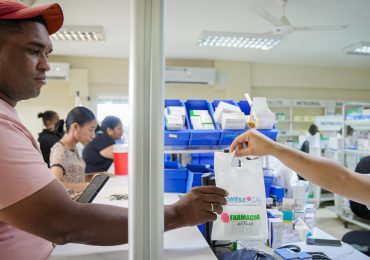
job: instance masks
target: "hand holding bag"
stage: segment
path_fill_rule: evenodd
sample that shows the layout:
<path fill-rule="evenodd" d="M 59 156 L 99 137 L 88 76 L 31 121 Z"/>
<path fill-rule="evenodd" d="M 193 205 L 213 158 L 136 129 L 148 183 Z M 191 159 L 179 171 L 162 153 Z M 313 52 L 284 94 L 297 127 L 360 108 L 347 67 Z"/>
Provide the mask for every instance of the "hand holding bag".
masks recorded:
<path fill-rule="evenodd" d="M 265 189 L 262 168 L 262 159 L 260 158 L 249 160 L 245 158 L 239 158 L 241 162 L 239 167 L 232 166 L 232 162 L 234 157 L 234 153 L 215 152 L 215 172 L 216 186 L 225 189 L 230 193 L 227 199 L 227 205 L 223 207 L 223 212 L 213 224 L 212 233 L 212 240 L 235 240 L 264 241 L 268 238 L 266 204 Z"/>

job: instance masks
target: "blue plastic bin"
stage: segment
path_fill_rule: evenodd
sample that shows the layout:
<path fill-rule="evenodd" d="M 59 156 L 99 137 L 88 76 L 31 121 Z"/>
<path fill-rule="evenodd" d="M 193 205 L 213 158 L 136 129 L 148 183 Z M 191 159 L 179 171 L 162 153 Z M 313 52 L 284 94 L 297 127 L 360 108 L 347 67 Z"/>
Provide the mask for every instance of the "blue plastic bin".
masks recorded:
<path fill-rule="evenodd" d="M 188 173 L 187 169 L 182 167 L 178 162 L 165 162 L 164 169 L 164 192 L 184 193 L 186 192 Z"/>
<path fill-rule="evenodd" d="M 249 101 L 243 100 L 242 100 L 238 102 L 239 107 L 241 108 L 242 112 L 244 112 L 245 115 L 250 115 L 250 112 L 251 108 L 248 102 Z"/>
<path fill-rule="evenodd" d="M 275 125 L 274 125 L 272 129 L 258 129 L 259 133 L 260 132 L 271 139 L 275 141 L 276 141 L 278 132 L 278 130 Z M 250 112 L 251 108 L 248 102 L 244 100 L 238 102 L 238 104 L 242 111 L 246 115 L 250 115 Z"/>
<path fill-rule="evenodd" d="M 189 119 L 187 113 L 185 115 L 185 123 L 186 129 L 180 130 L 167 130 L 166 124 L 165 127 L 165 134 L 164 139 L 165 145 L 174 145 L 187 146 L 189 143 L 190 136 L 189 125 Z M 165 101 L 165 109 L 169 106 L 176 106 L 185 107 L 183 102 L 179 100 L 174 100 L 168 99 L 166 100 Z"/>
<path fill-rule="evenodd" d="M 202 186 L 202 178 L 201 178 L 203 174 L 211 172 L 213 173 L 215 171 L 202 165 L 192 165 L 188 164 L 186 167 L 186 168 L 188 171 L 188 178 L 186 188 L 186 192 L 190 190 L 193 187 Z"/>
<path fill-rule="evenodd" d="M 285 195 L 285 189 L 283 187 L 271 185 L 270 188 L 270 196 L 274 198 L 275 198 L 276 202 L 282 202 L 283 199 Z"/>
<path fill-rule="evenodd" d="M 202 165 L 214 165 L 214 153 L 203 153 L 199 155 L 199 164 Z"/>
<path fill-rule="evenodd" d="M 264 180 L 265 190 L 266 197 L 269 197 L 270 193 L 271 186 L 273 182 L 274 178 L 273 176 L 264 176 Z"/>
<path fill-rule="evenodd" d="M 213 116 L 214 111 L 211 104 L 206 100 L 188 100 L 184 103 L 185 105 L 186 109 L 188 116 L 189 114 L 190 136 L 190 140 L 189 144 L 192 145 L 217 145 L 218 143 L 221 132 L 219 127 L 217 123 L 216 125 Z M 190 120 L 190 110 L 207 110 L 212 118 L 215 129 L 198 130 L 194 130 Z"/>
<path fill-rule="evenodd" d="M 193 154 L 191 155 L 192 161 L 191 159 L 191 164 L 199 165 L 200 163 L 200 159 L 199 155 L 201 154 Z"/>
<path fill-rule="evenodd" d="M 214 163 L 214 153 L 199 153 L 201 154 L 195 153 L 197 154 L 192 154 L 192 159 L 191 164 L 198 165 L 213 165 Z"/>
<path fill-rule="evenodd" d="M 218 144 L 221 145 L 230 145 L 236 137 L 245 132 L 247 130 L 245 129 L 222 129 L 220 124 L 217 123 L 221 131 L 220 139 Z M 220 101 L 222 101 L 226 103 L 228 103 L 237 107 L 239 107 L 239 105 L 235 102 L 231 100 L 215 100 L 212 102 L 212 106 L 214 110 L 215 111 Z"/>

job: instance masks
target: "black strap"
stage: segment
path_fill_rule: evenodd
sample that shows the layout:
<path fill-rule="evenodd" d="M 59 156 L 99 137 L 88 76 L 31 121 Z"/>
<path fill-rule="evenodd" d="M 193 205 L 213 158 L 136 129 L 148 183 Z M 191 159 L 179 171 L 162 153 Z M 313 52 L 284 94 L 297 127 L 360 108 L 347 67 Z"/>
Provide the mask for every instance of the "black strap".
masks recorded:
<path fill-rule="evenodd" d="M 63 175 L 67 174 L 66 173 L 66 171 L 64 167 L 60 164 L 53 164 L 53 166 L 52 164 L 50 168 L 55 167 L 60 167 L 63 171 Z"/>

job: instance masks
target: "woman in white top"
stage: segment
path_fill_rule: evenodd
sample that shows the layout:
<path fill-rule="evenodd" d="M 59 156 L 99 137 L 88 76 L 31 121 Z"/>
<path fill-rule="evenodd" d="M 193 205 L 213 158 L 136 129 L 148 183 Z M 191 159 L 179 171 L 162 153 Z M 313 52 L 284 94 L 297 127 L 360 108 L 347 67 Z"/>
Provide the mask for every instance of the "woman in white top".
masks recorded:
<path fill-rule="evenodd" d="M 311 155 L 297 150 L 292 149 L 269 139 L 256 130 L 252 129 L 237 137 L 233 142 L 230 147 L 231 152 L 235 151 L 236 156 L 251 156 L 249 155 L 260 156 L 271 155 L 277 158 L 288 167 L 306 179 L 330 191 L 346 197 L 352 200 L 363 204 L 369 207 L 370 203 L 370 176 L 354 172 L 329 159 Z"/>
<path fill-rule="evenodd" d="M 52 172 L 56 177 L 66 188 L 75 192 L 81 192 L 86 188 L 88 184 L 85 180 L 85 163 L 76 150 L 76 144 L 79 142 L 85 145 L 95 138 L 95 130 L 97 126 L 97 122 L 93 113 L 88 109 L 84 107 L 76 107 L 70 111 L 66 119 L 66 131 L 61 140 L 52 147 L 50 157 L 50 166 Z"/>
<path fill-rule="evenodd" d="M 311 124 L 309 128 L 308 132 L 306 135 L 306 141 L 310 142 L 309 143 L 309 153 L 313 155 L 321 156 L 321 143 L 320 145 L 321 140 L 320 133 L 317 126 L 315 124 Z"/>

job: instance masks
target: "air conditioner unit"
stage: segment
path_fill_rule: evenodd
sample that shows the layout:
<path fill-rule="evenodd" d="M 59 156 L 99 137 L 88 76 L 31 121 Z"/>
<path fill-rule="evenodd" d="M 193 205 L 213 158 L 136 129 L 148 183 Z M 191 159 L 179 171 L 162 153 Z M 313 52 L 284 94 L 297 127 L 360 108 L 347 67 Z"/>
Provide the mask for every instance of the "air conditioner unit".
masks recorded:
<path fill-rule="evenodd" d="M 69 80 L 70 65 L 67 63 L 57 63 L 51 62 L 50 64 L 49 62 L 50 69 L 46 74 L 47 79 L 52 80 Z"/>
<path fill-rule="evenodd" d="M 216 70 L 213 68 L 190 67 L 189 67 L 166 67 L 165 72 L 165 83 L 176 83 L 199 84 L 205 84 L 214 85 L 216 80 Z"/>

